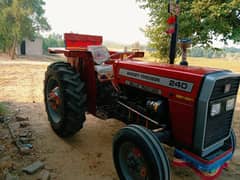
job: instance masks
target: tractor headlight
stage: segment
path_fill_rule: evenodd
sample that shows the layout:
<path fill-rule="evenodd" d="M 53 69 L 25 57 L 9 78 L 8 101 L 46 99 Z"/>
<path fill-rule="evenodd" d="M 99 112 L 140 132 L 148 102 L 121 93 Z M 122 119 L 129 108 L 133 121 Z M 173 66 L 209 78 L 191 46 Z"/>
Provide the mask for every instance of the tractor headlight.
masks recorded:
<path fill-rule="evenodd" d="M 221 110 L 221 103 L 215 103 L 217 104 L 212 104 L 211 109 L 211 115 L 212 117 L 217 115 L 220 114 Z"/>
<path fill-rule="evenodd" d="M 226 105 L 226 111 L 229 111 L 234 109 L 235 102 L 235 98 L 234 98 L 227 100 Z"/>

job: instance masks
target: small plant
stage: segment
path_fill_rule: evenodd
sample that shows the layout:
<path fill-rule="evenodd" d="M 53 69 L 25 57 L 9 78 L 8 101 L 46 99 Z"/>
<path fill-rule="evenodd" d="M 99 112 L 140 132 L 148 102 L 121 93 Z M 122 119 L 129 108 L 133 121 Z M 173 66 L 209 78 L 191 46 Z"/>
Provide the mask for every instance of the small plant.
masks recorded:
<path fill-rule="evenodd" d="M 8 111 L 6 106 L 2 103 L 0 101 L 0 116 L 6 115 Z"/>

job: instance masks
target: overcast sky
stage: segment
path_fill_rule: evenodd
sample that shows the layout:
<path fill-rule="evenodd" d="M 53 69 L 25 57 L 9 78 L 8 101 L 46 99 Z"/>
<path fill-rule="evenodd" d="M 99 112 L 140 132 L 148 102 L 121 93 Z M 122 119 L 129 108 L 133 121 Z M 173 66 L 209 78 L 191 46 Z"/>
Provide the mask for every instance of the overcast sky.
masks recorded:
<path fill-rule="evenodd" d="M 146 11 L 139 8 L 139 7 L 135 0 L 46 0 L 45 8 L 46 12 L 45 16 L 46 16 L 52 28 L 51 32 L 55 32 L 61 34 L 65 32 L 70 32 L 86 34 L 101 35 L 103 36 L 104 40 L 110 40 L 122 43 L 126 43 L 129 44 L 138 41 L 145 44 L 148 40 L 144 37 L 144 33 L 139 28 L 144 28 L 148 21 L 148 17 Z"/>
<path fill-rule="evenodd" d="M 147 44 L 147 40 L 145 37 L 143 32 L 141 32 L 140 28 L 144 28 L 148 21 L 148 16 L 146 10 L 140 9 L 138 3 L 137 5 L 136 0 L 45 0 L 46 3 L 45 8 L 46 12 L 45 15 L 52 28 L 51 34 L 53 32 L 61 34 L 68 32 L 97 35 L 102 35 L 104 40 L 109 40 L 117 42 L 126 44 L 130 44 L 138 41 L 143 44 Z M 218 41 L 214 41 L 214 46 L 223 48 L 224 44 Z M 232 46 L 240 48 L 240 45 L 229 42 L 229 46 Z"/>

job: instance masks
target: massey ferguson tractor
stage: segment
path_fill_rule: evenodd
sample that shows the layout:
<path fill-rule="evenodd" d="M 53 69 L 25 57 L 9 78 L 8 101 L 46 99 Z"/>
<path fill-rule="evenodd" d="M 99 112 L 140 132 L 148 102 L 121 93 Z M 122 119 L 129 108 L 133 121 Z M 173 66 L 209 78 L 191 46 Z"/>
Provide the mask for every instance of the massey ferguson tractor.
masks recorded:
<path fill-rule="evenodd" d="M 120 130 L 115 136 L 113 142 L 113 158 L 116 170 L 120 179 L 125 180 L 171 180 L 169 161 L 165 152 L 163 144 L 174 148 L 173 165 L 178 166 L 188 166 L 204 179 L 213 179 L 219 176 L 221 172 L 232 158 L 236 144 L 235 134 L 232 125 L 233 117 L 240 80 L 240 76 L 230 71 L 226 70 L 198 67 L 170 64 L 160 64 L 138 60 L 138 58 L 145 56 L 143 52 L 118 52 L 110 51 L 102 45 L 102 36 L 97 36 L 68 33 L 64 34 L 65 42 L 65 48 L 49 48 L 50 53 L 63 53 L 67 58 L 67 62 L 56 62 L 50 65 L 46 71 L 44 85 L 44 93 L 46 109 L 52 129 L 61 137 L 69 137 L 78 132 L 84 125 L 86 111 L 102 119 L 115 118 L 129 124 Z M 177 23 L 172 36 L 170 55 L 171 62 L 173 62 L 175 55 L 177 31 Z"/>

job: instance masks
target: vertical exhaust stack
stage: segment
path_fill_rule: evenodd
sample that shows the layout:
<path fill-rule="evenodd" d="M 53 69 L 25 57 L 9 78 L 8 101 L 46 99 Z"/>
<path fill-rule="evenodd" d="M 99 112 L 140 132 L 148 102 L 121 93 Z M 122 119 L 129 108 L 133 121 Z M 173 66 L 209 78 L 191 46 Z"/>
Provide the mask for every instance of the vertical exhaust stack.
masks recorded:
<path fill-rule="evenodd" d="M 179 43 L 182 51 L 182 59 L 180 63 L 180 65 L 188 66 L 187 57 L 187 48 L 191 47 L 191 40 L 189 39 L 181 39 L 180 41 L 179 39 Z"/>

